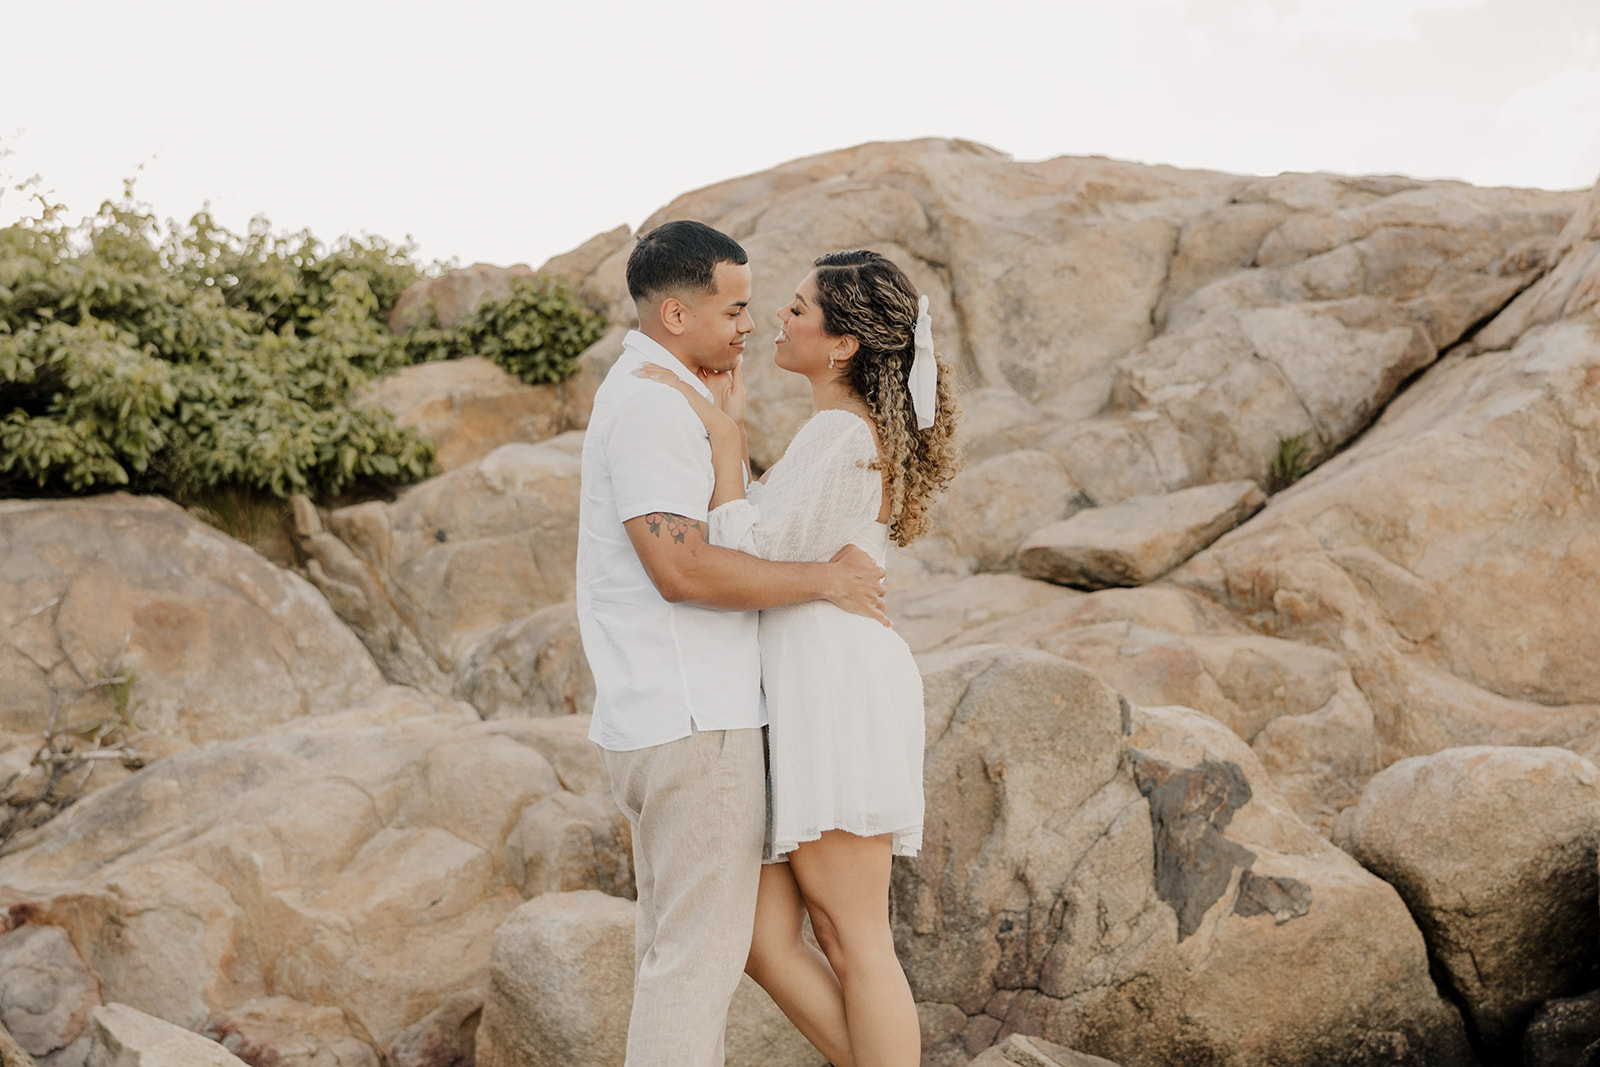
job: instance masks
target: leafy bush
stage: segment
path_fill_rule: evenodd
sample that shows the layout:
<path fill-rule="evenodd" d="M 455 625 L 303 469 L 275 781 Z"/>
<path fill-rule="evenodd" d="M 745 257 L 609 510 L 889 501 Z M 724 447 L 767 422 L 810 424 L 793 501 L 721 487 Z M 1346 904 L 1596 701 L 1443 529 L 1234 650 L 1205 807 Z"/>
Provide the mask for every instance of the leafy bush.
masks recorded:
<path fill-rule="evenodd" d="M 358 485 L 402 484 L 432 473 L 432 444 L 378 409 L 352 406 L 353 392 L 372 378 L 413 361 L 481 352 L 528 381 L 558 381 L 575 370 L 577 354 L 598 336 L 604 324 L 556 281 L 536 278 L 480 310 L 456 331 L 396 338 L 382 315 L 422 273 L 407 248 L 376 238 L 342 240 L 326 248 L 308 232 L 276 234 L 259 218 L 243 236 L 229 233 L 205 213 L 165 231 L 134 200 L 130 189 L 77 227 L 59 223 L 54 209 L 0 230 L 0 495 L 97 491 L 120 486 L 193 501 L 226 487 L 285 497 L 296 491 L 324 498 Z"/>
<path fill-rule="evenodd" d="M 484 301 L 452 331 L 441 330 L 430 320 L 405 335 L 408 350 L 416 362 L 472 355 L 484 356 L 527 384 L 557 383 L 577 372 L 579 355 L 604 334 L 605 318 L 585 305 L 558 275 L 511 278 L 509 294 Z"/>

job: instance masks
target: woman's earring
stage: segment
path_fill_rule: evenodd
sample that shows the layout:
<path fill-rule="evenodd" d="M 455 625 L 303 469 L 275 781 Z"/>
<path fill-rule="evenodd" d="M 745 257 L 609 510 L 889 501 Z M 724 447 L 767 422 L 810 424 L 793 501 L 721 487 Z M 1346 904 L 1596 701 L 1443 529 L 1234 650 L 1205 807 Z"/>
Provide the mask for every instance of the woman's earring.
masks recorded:
<path fill-rule="evenodd" d="M 835 356 L 830 353 L 830 357 L 828 366 L 830 370 L 835 368 Z"/>

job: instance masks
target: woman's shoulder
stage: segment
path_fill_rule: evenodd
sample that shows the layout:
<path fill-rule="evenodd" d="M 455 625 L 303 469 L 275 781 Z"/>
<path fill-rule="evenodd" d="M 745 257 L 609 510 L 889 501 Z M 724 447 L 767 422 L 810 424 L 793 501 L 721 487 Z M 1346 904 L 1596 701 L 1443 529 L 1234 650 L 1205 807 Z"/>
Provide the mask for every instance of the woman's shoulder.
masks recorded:
<path fill-rule="evenodd" d="M 796 440 L 803 438 L 816 441 L 837 441 L 843 444 L 864 444 L 876 450 L 876 430 L 863 415 L 841 408 L 819 410 L 811 416 L 796 435 Z"/>

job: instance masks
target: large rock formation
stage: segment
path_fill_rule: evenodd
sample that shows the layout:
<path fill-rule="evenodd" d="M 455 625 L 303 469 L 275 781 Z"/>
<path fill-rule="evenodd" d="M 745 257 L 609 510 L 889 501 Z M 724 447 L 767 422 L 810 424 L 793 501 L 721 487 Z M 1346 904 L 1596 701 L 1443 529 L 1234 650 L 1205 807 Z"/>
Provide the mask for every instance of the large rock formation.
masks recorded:
<path fill-rule="evenodd" d="M 346 712 L 300 721 L 252 738 L 173 755 L 79 803 L 49 826 L 50 833 L 0 859 L 0 904 L 14 925 L 61 928 L 104 987 L 103 996 L 190 1029 L 208 1028 L 290 1065 L 274 1034 L 327 1049 L 354 1042 L 374 1051 L 394 1042 L 459 992 L 485 987 L 494 929 L 524 899 L 517 886 L 532 864 L 565 889 L 594 885 L 616 892 L 630 884 L 613 859 L 596 867 L 593 837 L 622 843 L 620 863 L 626 868 L 626 832 L 614 807 L 591 806 L 588 854 L 568 848 L 566 833 L 513 836 L 521 817 L 545 800 L 607 793 L 597 751 L 584 739 L 585 717 L 482 723 L 467 706 L 395 687 Z M 308 1009 L 332 1009 L 332 1019 L 309 1019 Z M 513 874 L 508 855 L 524 868 Z"/>
<path fill-rule="evenodd" d="M 1466 1062 L 1462 1021 L 1431 982 L 1425 941 L 1403 898 L 1321 837 L 1386 765 L 1461 745 L 1560 745 L 1600 757 L 1600 539 L 1600 195 L 1321 175 L 1250 178 L 1079 158 L 1024 164 L 966 142 L 931 141 L 848 148 L 687 194 L 645 223 L 695 216 L 728 230 L 751 251 L 757 315 L 783 302 L 819 251 L 872 246 L 898 259 L 932 299 L 938 342 L 960 376 L 966 468 L 938 513 L 938 530 L 891 563 L 892 613 L 925 664 L 929 714 L 927 848 L 894 877 L 897 935 L 919 1003 L 928 1063 L 1064 1061 L 1066 1044 L 1123 1063 Z M 436 1066 L 492 1048 L 490 943 L 521 901 L 582 897 L 620 917 L 631 889 L 627 836 L 583 729 L 592 687 L 571 610 L 579 434 L 588 402 L 632 318 L 621 270 L 631 243 L 624 228 L 550 261 L 613 321 L 575 379 L 532 398 L 471 363 L 414 370 L 374 386 L 373 399 L 441 437 L 451 471 L 388 500 L 325 511 L 296 502 L 302 582 L 163 503 L 126 498 L 0 504 L 0 782 L 26 769 L 53 698 L 90 717 L 133 715 L 160 762 L 98 793 L 0 855 L 1 956 L 48 975 L 59 996 L 27 1000 L 35 1039 L 72 1058 L 93 1035 L 79 1021 L 103 998 L 159 1015 L 257 1063 Z M 1251 518 L 1241 512 L 1160 545 L 1158 564 L 1124 569 L 1137 586 L 1084 593 L 1011 574 L 1030 534 L 1079 514 L 1234 481 L 1288 480 L 1316 468 Z M 754 460 L 770 464 L 809 408 L 805 388 L 774 370 L 765 327 L 748 349 Z M 452 317 L 519 272 L 473 267 L 410 298 Z M 1427 834 L 1377 845 L 1371 819 L 1344 840 L 1420 908 L 1399 863 Z M 1585 1033 L 1576 999 L 1539 1015 L 1544 1045 L 1576 1045 Z M 1499 991 L 1452 984 L 1483 1033 Z M 1550 982 L 1509 1008 L 1517 1028 L 1540 999 L 1577 989 Z M 1437 974 L 1454 975 L 1439 923 L 1427 918 Z M 1487 817 L 1467 862 L 1500 847 Z M 627 1012 L 618 980 L 592 998 Z M 5 972 L 0 1014 L 21 1010 Z"/>
<path fill-rule="evenodd" d="M 1010 1032 L 1033 1034 L 1131 1066 L 1192 1062 L 1241 1065 L 1274 1062 L 1469 1063 L 1460 1017 L 1432 985 L 1422 939 L 1397 893 L 1304 825 L 1283 802 L 1247 746 L 1217 721 L 1188 709 L 1131 709 L 1091 673 L 1046 654 L 982 645 L 924 659 L 928 704 L 928 823 L 922 855 L 895 871 L 896 940 L 918 1000 L 941 1007 L 931 1053 L 976 1053 Z"/>
<path fill-rule="evenodd" d="M 574 593 L 579 460 L 573 447 L 559 440 L 538 444 L 505 444 L 480 460 L 409 489 L 391 503 L 375 501 L 338 509 L 323 517 L 302 498 L 296 505 L 296 529 L 310 577 L 365 643 L 390 680 L 442 693 L 455 691 L 457 669 L 477 664 L 458 684 L 469 692 L 481 687 L 482 665 L 494 646 L 515 639 L 514 630 L 541 608 L 570 599 Z"/>
<path fill-rule="evenodd" d="M 373 660 L 313 587 L 165 500 L 118 493 L 86 500 L 0 500 L 0 728 L 30 733 L 45 729 L 53 705 L 63 724 L 83 728 L 99 721 L 120 722 L 190 742 L 243 738 L 290 719 L 337 710 L 374 694 L 385 684 Z"/>
<path fill-rule="evenodd" d="M 1263 475 L 1281 437 L 1302 434 L 1324 456 L 1366 425 L 1404 379 L 1499 309 L 1553 264 L 1557 235 L 1577 203 L 1573 195 L 1391 178 L 1347 178 L 1321 174 L 1255 178 L 1071 157 L 1026 164 L 969 141 L 929 141 L 865 145 L 813 157 L 683 195 L 642 223 L 641 230 L 675 218 L 700 218 L 739 239 L 751 256 L 756 314 L 779 307 L 822 251 L 870 246 L 897 259 L 931 300 L 939 344 L 967 384 L 1006 391 L 1008 411 L 1033 411 L 1033 438 L 1062 461 L 1070 481 L 1099 504 L 1199 483 Z M 808 392 L 772 366 L 770 333 L 758 328 L 747 351 L 757 462 L 772 463 L 807 411 Z M 620 330 L 633 316 L 621 273 L 630 246 L 611 232 L 559 263 Z M 595 345 L 594 370 L 615 355 L 615 335 Z"/>

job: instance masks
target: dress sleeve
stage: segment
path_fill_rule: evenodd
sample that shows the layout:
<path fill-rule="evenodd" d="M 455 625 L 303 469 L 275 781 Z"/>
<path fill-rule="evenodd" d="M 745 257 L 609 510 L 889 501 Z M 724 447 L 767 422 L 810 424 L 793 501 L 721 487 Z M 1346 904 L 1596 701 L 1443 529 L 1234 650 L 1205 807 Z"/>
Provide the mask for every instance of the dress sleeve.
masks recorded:
<path fill-rule="evenodd" d="M 873 435 L 864 420 L 847 412 L 822 412 L 805 425 L 770 474 L 766 485 L 752 484 L 747 499 L 730 501 L 709 513 L 710 542 L 771 560 L 795 562 L 828 561 L 879 514 L 883 479 L 873 464 L 877 456 Z"/>

